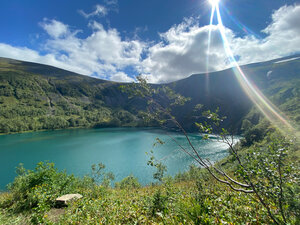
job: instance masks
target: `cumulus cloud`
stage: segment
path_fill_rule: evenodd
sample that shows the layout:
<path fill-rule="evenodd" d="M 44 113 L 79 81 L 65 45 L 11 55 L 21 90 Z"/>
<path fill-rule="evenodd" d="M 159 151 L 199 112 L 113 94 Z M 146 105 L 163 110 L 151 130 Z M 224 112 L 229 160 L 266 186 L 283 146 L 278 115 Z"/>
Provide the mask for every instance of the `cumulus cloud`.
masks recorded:
<path fill-rule="evenodd" d="M 3 57 L 32 62 L 40 63 L 54 66 L 78 73 L 83 74 L 89 75 L 90 71 L 85 68 L 81 67 L 77 65 L 73 64 L 68 60 L 63 57 L 57 57 L 53 54 L 50 54 L 42 55 L 37 51 L 23 47 L 16 47 L 6 44 L 0 43 L 0 56 Z"/>
<path fill-rule="evenodd" d="M 68 25 L 66 25 L 59 21 L 55 20 L 49 20 L 45 18 L 44 20 L 40 25 L 50 36 L 54 38 L 58 38 L 63 36 L 67 34 L 69 30 Z"/>
<path fill-rule="evenodd" d="M 149 48 L 149 53 L 147 58 L 142 63 L 144 69 L 143 71 L 151 82 L 166 82 L 180 79 L 192 74 L 206 71 L 206 58 L 209 53 L 211 60 L 211 65 L 210 63 L 207 69 L 211 71 L 224 68 L 226 65 L 226 56 L 223 47 L 222 40 L 220 37 L 217 26 L 208 26 L 200 27 L 196 24 L 193 23 L 192 19 L 184 21 L 183 23 L 173 27 L 165 33 L 160 34 L 162 41 L 159 43 Z M 211 30 L 211 44 L 210 53 L 207 52 L 208 40 L 208 34 L 210 28 Z M 232 37 L 233 35 L 231 31 L 227 29 L 226 32 L 228 37 Z"/>
<path fill-rule="evenodd" d="M 296 53 L 300 51 L 300 29 L 299 25 L 300 17 L 300 5 L 296 6 L 283 6 L 272 15 L 273 20 L 271 24 L 266 27 L 263 31 L 268 35 L 265 39 L 259 40 L 252 37 L 247 37 L 243 39 L 237 37 L 233 46 L 234 51 L 241 56 L 241 63 L 248 63 L 268 60 L 269 59 L 273 59 L 291 54 Z"/>
<path fill-rule="evenodd" d="M 46 41 L 41 50 L 49 54 L 43 55 L 37 51 L 24 47 L 11 46 L 11 45 L 0 43 L 0 56 L 15 59 L 29 61 L 51 65 L 78 73 L 105 79 L 110 79 L 116 81 L 120 81 L 129 82 L 134 80 L 120 70 L 128 66 L 134 66 L 140 63 L 140 56 L 144 48 L 144 43 L 134 40 L 130 40 L 126 41 L 122 39 L 120 35 L 116 29 L 105 29 L 101 24 L 94 21 L 90 22 L 89 26 L 93 32 L 91 35 L 85 38 L 78 38 L 77 35 L 78 31 L 71 31 L 68 25 L 56 20 L 52 20 L 44 19 L 40 26 L 48 33 L 51 38 Z"/>
<path fill-rule="evenodd" d="M 172 26 L 167 32 L 159 34 L 161 39 L 155 43 L 146 43 L 137 39 L 126 39 L 115 29 L 111 28 L 105 29 L 103 25 L 95 21 L 90 21 L 88 25 L 91 30 L 92 34 L 84 38 L 77 37 L 78 30 L 72 31 L 68 25 L 56 20 L 45 19 L 40 25 L 51 37 L 44 42 L 42 49 L 38 51 L 23 47 L 12 46 L 4 43 L 0 43 L 0 56 L 48 64 L 83 74 L 111 80 L 129 82 L 133 81 L 132 75 L 141 74 L 147 77 L 150 82 L 167 82 L 183 78 L 195 73 L 201 73 L 207 70 L 212 71 L 224 69 L 229 67 L 228 59 L 223 47 L 223 43 L 219 34 L 218 27 L 214 25 L 200 27 L 195 19 L 186 19 L 180 24 Z M 266 35 L 264 39 L 259 39 L 252 35 L 238 36 L 230 28 L 225 28 L 226 35 L 229 41 L 231 49 L 241 64 L 263 61 L 273 59 L 300 52 L 300 29 L 299 25 L 300 17 L 300 5 L 282 6 L 272 14 L 272 21 L 263 31 Z M 209 53 L 207 49 L 209 29 L 211 32 L 211 47 Z M 131 68 L 132 74 L 126 74 L 126 68 Z M 206 60 L 208 55 L 210 59 L 208 67 Z M 39 52 L 48 52 L 43 55 Z"/>
<path fill-rule="evenodd" d="M 206 72 L 206 70 L 213 71 L 224 69 L 230 67 L 227 56 L 224 50 L 222 41 L 220 38 L 217 26 L 208 26 L 200 27 L 191 19 L 173 27 L 161 35 L 162 41 L 149 48 L 149 53 L 147 58 L 142 62 L 143 70 L 149 81 L 156 82 L 166 82 L 184 78 L 194 73 L 199 73 Z M 244 64 L 269 60 L 300 52 L 300 29 L 299 25 L 300 17 L 300 5 L 295 5 L 291 6 L 283 6 L 272 14 L 272 22 L 262 31 L 268 35 L 263 39 L 258 39 L 250 34 L 243 37 L 238 37 L 232 30 L 225 28 L 226 34 L 233 52 L 237 57 L 240 64 Z M 211 51 L 207 53 L 208 30 L 211 29 Z M 210 62 L 207 68 L 206 62 L 206 58 L 209 54 Z"/>
<path fill-rule="evenodd" d="M 120 82 L 134 82 L 135 80 L 123 72 L 118 72 L 116 73 L 111 76 L 110 75 L 110 80 Z"/>
<path fill-rule="evenodd" d="M 300 20 L 300 5 L 297 6 L 284 6 L 279 9 L 279 10 L 275 11 L 273 15 L 272 16 L 273 22 L 263 31 L 267 33 L 267 34 L 278 35 L 286 35 L 290 36 L 292 34 L 290 33 L 299 34 L 300 30 L 299 22 Z"/>
<path fill-rule="evenodd" d="M 108 11 L 106 7 L 102 5 L 97 4 L 95 7 L 95 10 L 94 11 L 90 13 L 86 13 L 82 10 L 77 11 L 83 16 L 86 18 L 94 17 L 95 16 L 99 16 L 101 17 L 107 15 Z"/>
<path fill-rule="evenodd" d="M 46 55 L 42 55 L 37 51 L 28 48 L 16 47 L 6 44 L 0 43 L 0 56 L 5 57 L 51 65 L 86 75 L 90 75 L 96 77 L 104 79 L 110 79 L 116 81 L 120 81 L 129 82 L 134 80 L 120 70 L 127 68 L 128 67 L 136 67 L 140 64 L 142 51 L 145 49 L 145 44 L 136 40 L 123 40 L 116 29 L 105 29 L 103 25 L 94 21 L 89 23 L 89 27 L 93 31 L 91 35 L 85 38 L 81 38 L 77 37 L 77 31 L 72 32 L 67 25 L 55 20 L 44 20 L 42 26 L 51 37 L 52 38 L 46 40 L 41 50 L 48 52 Z M 58 27 L 63 27 L 66 29 L 55 29 Z"/>

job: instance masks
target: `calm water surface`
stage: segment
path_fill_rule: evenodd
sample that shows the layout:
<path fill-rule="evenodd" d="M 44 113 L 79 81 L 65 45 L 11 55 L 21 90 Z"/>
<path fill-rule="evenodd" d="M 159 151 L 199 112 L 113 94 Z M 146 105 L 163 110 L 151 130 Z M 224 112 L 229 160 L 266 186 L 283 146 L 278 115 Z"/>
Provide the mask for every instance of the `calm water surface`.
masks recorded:
<path fill-rule="evenodd" d="M 18 134 L 0 136 L 0 190 L 3 190 L 8 183 L 12 182 L 15 176 L 15 168 L 22 162 L 26 169 L 33 169 L 38 162 L 48 160 L 55 163 L 56 167 L 60 169 L 65 169 L 68 173 L 82 176 L 91 173 L 91 165 L 101 162 L 106 165 L 106 171 L 110 171 L 114 173 L 117 181 L 131 174 L 137 177 L 142 184 L 146 184 L 152 182 L 153 168 L 146 165 L 149 158 L 145 153 L 153 149 L 157 159 L 161 159 L 167 167 L 169 175 L 174 175 L 180 171 L 185 171 L 194 161 L 184 153 L 180 151 L 178 146 L 174 143 L 164 131 L 153 129 L 129 128 L 106 128 L 104 129 L 84 129 L 53 131 Z M 191 134 L 190 137 L 193 143 L 197 148 L 202 156 L 215 161 L 225 157 L 228 153 L 224 144 L 220 143 L 216 140 L 202 140 L 200 136 L 196 134 Z M 184 136 L 178 133 L 172 133 L 172 136 L 182 145 L 187 146 Z M 153 147 L 156 137 L 158 137 L 166 143 L 164 145 Z"/>

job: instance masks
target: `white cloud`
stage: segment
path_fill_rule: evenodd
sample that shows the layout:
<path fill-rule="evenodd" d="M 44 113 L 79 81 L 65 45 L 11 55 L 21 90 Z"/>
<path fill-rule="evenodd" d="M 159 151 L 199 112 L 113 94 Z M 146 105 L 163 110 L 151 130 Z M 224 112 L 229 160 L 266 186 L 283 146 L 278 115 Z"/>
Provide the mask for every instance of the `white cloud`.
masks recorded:
<path fill-rule="evenodd" d="M 107 15 L 108 11 L 106 7 L 102 5 L 97 4 L 95 7 L 95 10 L 94 11 L 90 13 L 86 13 L 82 10 L 77 11 L 83 16 L 86 18 L 94 17 L 95 16 L 99 16 L 101 17 Z"/>
<path fill-rule="evenodd" d="M 295 53 L 298 53 L 300 50 L 300 29 L 299 25 L 300 17 L 300 5 L 296 5 L 292 6 L 283 6 L 272 15 L 272 23 L 263 30 L 268 36 L 263 39 L 257 39 L 251 36 L 247 36 L 244 38 L 234 38 L 232 45 L 233 51 L 237 54 L 241 56 L 240 61 L 241 64 L 263 61 L 267 60 L 274 59 Z"/>
<path fill-rule="evenodd" d="M 121 39 L 120 35 L 116 29 L 110 29 L 106 30 L 102 25 L 94 21 L 88 26 L 93 29 L 93 33 L 85 39 L 81 39 L 69 31 L 69 35 L 63 38 L 46 40 L 45 49 L 55 55 L 58 59 L 80 67 L 81 68 L 85 68 L 88 72 L 88 74 L 98 73 L 100 78 L 109 78 L 108 75 L 129 66 L 134 66 L 140 64 L 140 56 L 144 48 L 144 44 L 135 40 L 126 41 Z"/>
<path fill-rule="evenodd" d="M 1 57 L 11 58 L 14 59 L 33 62 L 45 64 L 54 66 L 82 74 L 88 75 L 91 72 L 85 68 L 81 67 L 78 66 L 71 63 L 67 60 L 62 57 L 57 58 L 54 54 L 50 54 L 42 55 L 38 52 L 34 50 L 29 49 L 25 47 L 16 47 L 9 45 L 1 43 L 0 44 L 0 53 Z"/>
<path fill-rule="evenodd" d="M 196 25 L 191 25 L 190 21 L 187 21 L 179 25 L 173 27 L 168 31 L 161 35 L 163 41 L 149 48 L 149 55 L 142 63 L 144 69 L 142 72 L 148 75 L 149 82 L 166 82 L 180 79 L 192 74 L 206 71 L 206 61 L 209 29 L 211 28 L 211 47 L 209 53 L 211 60 L 208 70 L 215 70 L 224 68 L 226 65 L 226 60 L 225 53 L 223 49 L 223 45 L 216 26 L 209 26 L 199 27 Z M 232 36 L 232 32 L 227 29 L 227 36 Z"/>
<path fill-rule="evenodd" d="M 296 57 L 288 59 L 287 59 L 274 62 L 274 64 L 276 64 L 286 62 L 293 61 L 299 59 L 300 59 L 300 57 Z"/>
<path fill-rule="evenodd" d="M 130 82 L 134 80 L 119 70 L 121 70 L 129 66 L 133 67 L 138 65 L 140 62 L 140 57 L 145 45 L 141 42 L 134 40 L 123 40 L 116 29 L 105 29 L 101 24 L 94 21 L 89 24 L 89 26 L 93 31 L 91 35 L 85 38 L 81 38 L 77 37 L 77 32 L 71 32 L 68 26 L 56 20 L 45 20 L 42 26 L 45 30 L 52 38 L 45 41 L 42 51 L 46 49 L 47 55 L 42 55 L 38 52 L 27 48 L 15 47 L 5 44 L 0 44 L 0 55 L 4 57 L 47 64 L 55 66 L 75 72 L 87 75 L 93 75 L 97 74 L 99 78 L 117 80 L 118 77 L 122 81 Z M 59 23 L 59 27 L 64 27 L 63 32 L 58 32 L 57 25 Z"/>
<path fill-rule="evenodd" d="M 160 41 L 155 43 L 146 43 L 136 39 L 124 39 L 116 29 L 105 29 L 102 24 L 92 21 L 88 24 L 93 33 L 85 38 L 77 37 L 78 30 L 72 31 L 68 25 L 56 20 L 49 20 L 45 19 L 40 25 L 51 37 L 44 42 L 42 49 L 38 51 L 23 47 L 12 46 L 4 43 L 0 43 L 0 56 L 47 64 L 83 74 L 111 80 L 129 82 L 134 81 L 125 71 L 128 66 L 137 73 L 141 73 L 147 77 L 150 82 L 166 82 L 184 78 L 194 73 L 206 72 L 208 32 L 211 28 L 211 48 L 209 53 L 210 63 L 208 67 L 209 71 L 221 70 L 230 66 L 224 50 L 217 26 L 199 26 L 196 19 L 186 19 L 180 25 L 175 25 L 164 33 L 160 34 Z M 234 54 L 239 56 L 239 63 L 243 64 L 274 59 L 294 53 L 300 52 L 300 8 L 299 4 L 291 6 L 283 6 L 272 14 L 272 21 L 263 31 L 267 35 L 263 40 L 249 35 L 242 37 L 237 37 L 232 30 L 226 28 L 226 34 Z M 41 55 L 41 51 L 48 53 Z"/>
<path fill-rule="evenodd" d="M 0 43 L 0 49 L 1 57 L 14 58 L 12 59 L 24 60 L 28 59 L 33 60 L 33 61 L 38 59 L 39 58 L 39 54 L 35 51 L 32 50 L 25 47 L 14 47 L 10 45 L 2 43 Z"/>
<path fill-rule="evenodd" d="M 62 37 L 67 34 L 69 30 L 68 26 L 56 20 L 50 20 L 44 19 L 44 20 L 40 25 L 50 36 L 54 38 L 58 38 Z"/>
<path fill-rule="evenodd" d="M 194 73 L 201 73 L 206 71 L 207 43 L 209 26 L 200 27 L 191 20 L 186 20 L 181 24 L 174 26 L 161 36 L 163 40 L 159 43 L 149 48 L 149 55 L 142 63 L 143 67 L 143 71 L 150 81 L 155 82 L 165 82 L 184 78 Z M 268 36 L 263 39 L 258 39 L 252 36 L 237 37 L 233 31 L 226 28 L 226 34 L 234 54 L 239 56 L 239 63 L 244 64 L 269 60 L 300 52 L 300 28 L 299 24 L 300 18 L 300 5 L 295 5 L 291 6 L 283 6 L 272 15 L 272 23 L 263 30 Z M 228 60 L 223 47 L 222 41 L 218 33 L 217 26 L 212 26 L 212 37 L 210 53 L 210 63 L 208 67 L 209 71 L 221 70 L 229 67 Z"/>
<path fill-rule="evenodd" d="M 118 0 L 105 0 L 104 2 L 108 5 L 117 5 L 118 4 Z"/>
<path fill-rule="evenodd" d="M 295 5 L 293 6 L 284 6 L 282 7 L 278 10 L 273 13 L 272 18 L 273 22 L 264 30 L 267 34 L 274 35 L 280 35 L 289 36 L 293 33 L 295 34 L 299 34 L 300 30 L 299 22 L 300 20 L 300 5 Z"/>
<path fill-rule="evenodd" d="M 134 82 L 135 80 L 123 72 L 118 72 L 116 73 L 111 76 L 110 75 L 110 80 L 120 82 Z"/>

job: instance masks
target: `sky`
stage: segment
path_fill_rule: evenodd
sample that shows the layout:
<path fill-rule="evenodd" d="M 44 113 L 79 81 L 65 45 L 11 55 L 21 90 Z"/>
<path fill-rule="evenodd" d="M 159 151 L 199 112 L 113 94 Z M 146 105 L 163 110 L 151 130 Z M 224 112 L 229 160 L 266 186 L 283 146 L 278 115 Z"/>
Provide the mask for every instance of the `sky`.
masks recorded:
<path fill-rule="evenodd" d="M 85 0 L 0 0 L 0 57 L 4 57 L 50 65 L 93 77 L 115 81 L 132 82 L 137 75 L 144 75 L 151 83 L 163 83 L 185 78 L 193 74 L 226 69 L 232 66 L 224 50 L 223 42 L 214 18 L 214 24 L 209 25 L 211 6 L 207 0 Z M 264 61 L 300 53 L 300 1 L 290 0 L 220 0 L 220 9 L 227 38 L 231 49 L 240 65 Z M 209 30 L 211 30 L 211 51 L 207 52 L 208 36 Z M 211 62 L 207 65 L 207 56 Z"/>

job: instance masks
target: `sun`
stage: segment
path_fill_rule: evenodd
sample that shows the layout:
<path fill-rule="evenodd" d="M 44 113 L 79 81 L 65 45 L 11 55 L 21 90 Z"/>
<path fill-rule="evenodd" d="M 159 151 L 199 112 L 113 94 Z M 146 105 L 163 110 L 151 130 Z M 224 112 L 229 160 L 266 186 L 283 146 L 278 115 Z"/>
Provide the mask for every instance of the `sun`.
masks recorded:
<path fill-rule="evenodd" d="M 219 5 L 217 4 L 221 1 L 219 0 L 208 0 L 211 5 L 214 6 Z"/>

